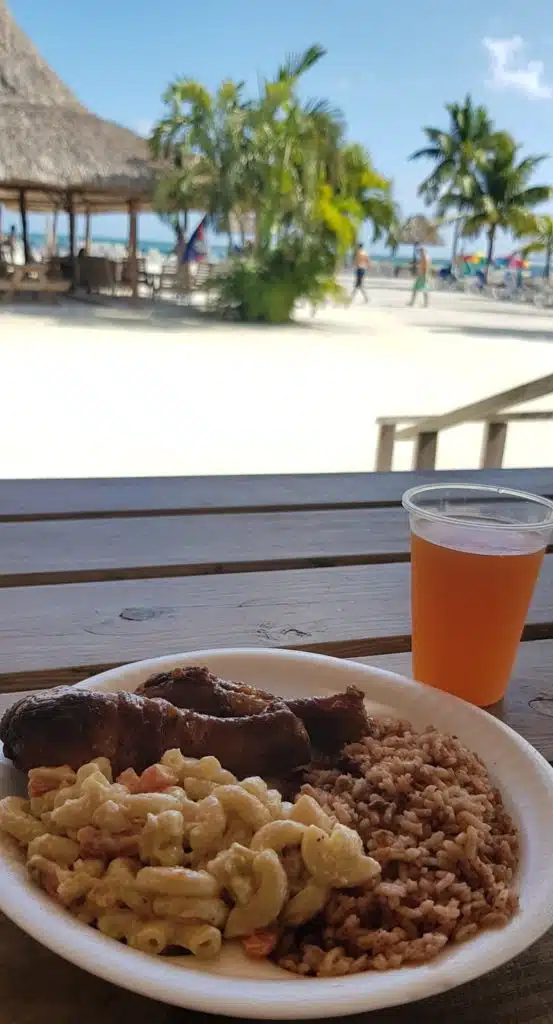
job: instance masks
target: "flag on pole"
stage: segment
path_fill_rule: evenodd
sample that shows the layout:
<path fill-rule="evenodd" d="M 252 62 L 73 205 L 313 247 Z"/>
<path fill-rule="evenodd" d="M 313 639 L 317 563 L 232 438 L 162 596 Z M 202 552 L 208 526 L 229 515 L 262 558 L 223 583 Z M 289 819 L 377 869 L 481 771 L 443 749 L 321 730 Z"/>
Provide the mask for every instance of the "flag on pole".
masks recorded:
<path fill-rule="evenodd" d="M 205 215 L 196 228 L 190 237 L 184 249 L 181 263 L 196 262 L 204 261 L 207 257 L 206 229 L 209 215 Z"/>

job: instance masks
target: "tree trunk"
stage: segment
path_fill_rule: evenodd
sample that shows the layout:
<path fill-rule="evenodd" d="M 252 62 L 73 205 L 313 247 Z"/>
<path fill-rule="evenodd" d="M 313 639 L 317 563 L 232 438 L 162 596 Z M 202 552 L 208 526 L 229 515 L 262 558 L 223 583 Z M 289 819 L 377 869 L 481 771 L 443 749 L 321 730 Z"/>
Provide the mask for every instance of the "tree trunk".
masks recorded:
<path fill-rule="evenodd" d="M 453 270 L 455 267 L 455 263 L 457 252 L 458 243 L 460 235 L 460 230 L 461 224 L 460 220 L 456 220 L 454 226 L 453 240 L 452 245 L 451 262 Z"/>
<path fill-rule="evenodd" d="M 551 271 L 551 263 L 553 252 L 553 241 L 548 243 L 546 253 L 546 261 L 544 273 L 544 278 L 549 279 Z"/>
<path fill-rule="evenodd" d="M 25 263 L 29 263 L 31 260 L 31 255 L 29 246 L 26 203 L 26 194 L 25 189 L 19 189 L 19 206 L 21 219 L 22 233 L 22 237 L 24 252 L 24 259 Z"/>
<path fill-rule="evenodd" d="M 488 240 L 487 263 L 485 270 L 485 279 L 487 283 L 490 267 L 492 261 L 494 245 L 496 230 L 497 226 L 495 224 L 490 226 L 488 236 Z"/>
<path fill-rule="evenodd" d="M 255 241 L 255 249 L 259 252 L 261 248 L 262 243 L 261 226 L 261 219 L 259 209 L 254 212 L 255 229 L 254 233 Z"/>
<path fill-rule="evenodd" d="M 231 226 L 231 221 L 230 216 L 226 216 L 226 231 L 228 239 L 228 257 L 230 257 L 232 253 L 233 247 L 233 240 Z"/>

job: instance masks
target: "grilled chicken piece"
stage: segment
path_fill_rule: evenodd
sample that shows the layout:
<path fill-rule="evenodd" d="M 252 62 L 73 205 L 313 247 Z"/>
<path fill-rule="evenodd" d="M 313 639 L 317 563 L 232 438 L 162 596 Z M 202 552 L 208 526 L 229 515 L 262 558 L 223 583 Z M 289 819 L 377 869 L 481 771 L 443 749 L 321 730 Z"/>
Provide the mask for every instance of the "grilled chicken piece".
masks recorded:
<path fill-rule="evenodd" d="M 138 772 L 158 761 L 167 749 L 179 748 L 185 756 L 198 757 L 215 755 L 223 766 L 241 778 L 251 775 L 271 777 L 278 773 L 287 774 L 310 760 L 309 738 L 303 724 L 281 701 L 267 703 L 259 714 L 236 718 L 219 718 L 189 710 L 181 710 L 166 701 L 124 692 L 113 693 L 61 687 L 27 696 L 8 709 L 0 722 L 0 738 L 4 744 L 4 754 L 24 771 L 37 767 L 67 764 L 75 769 L 100 755 L 110 759 L 115 774 L 131 766 Z"/>
<path fill-rule="evenodd" d="M 271 702 L 275 700 L 274 695 L 243 683 L 220 679 L 204 667 L 192 666 L 154 675 L 138 687 L 137 692 L 145 696 L 162 698 L 178 707 L 221 717 L 240 717 L 259 713 Z M 339 750 L 347 743 L 355 742 L 370 732 L 370 723 L 365 709 L 363 692 L 350 685 L 345 692 L 327 696 L 304 698 L 283 699 L 283 703 L 304 723 L 313 746 L 322 753 L 332 753 Z"/>

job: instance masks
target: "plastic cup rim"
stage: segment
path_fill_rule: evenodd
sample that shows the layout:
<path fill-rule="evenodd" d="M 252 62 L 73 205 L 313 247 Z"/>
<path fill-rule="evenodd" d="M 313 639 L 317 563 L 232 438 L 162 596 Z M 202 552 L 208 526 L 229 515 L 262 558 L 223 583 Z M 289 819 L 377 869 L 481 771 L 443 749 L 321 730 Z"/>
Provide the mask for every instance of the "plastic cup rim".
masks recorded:
<path fill-rule="evenodd" d="M 469 529 L 473 528 L 505 531 L 510 530 L 537 532 L 547 531 L 553 528 L 553 501 L 545 497 L 514 489 L 492 485 L 468 483 L 441 483 L 439 484 L 420 484 L 408 489 L 402 496 L 402 505 L 409 514 L 416 514 L 429 520 L 457 525 Z M 526 500 L 533 504 L 539 504 L 549 510 L 549 517 L 540 523 L 527 523 L 521 522 L 503 523 L 487 520 L 483 517 L 472 522 L 460 516 L 445 514 L 437 510 L 423 508 L 415 503 L 416 496 L 425 492 L 435 492 L 444 490 L 480 492 L 492 496 Z"/>

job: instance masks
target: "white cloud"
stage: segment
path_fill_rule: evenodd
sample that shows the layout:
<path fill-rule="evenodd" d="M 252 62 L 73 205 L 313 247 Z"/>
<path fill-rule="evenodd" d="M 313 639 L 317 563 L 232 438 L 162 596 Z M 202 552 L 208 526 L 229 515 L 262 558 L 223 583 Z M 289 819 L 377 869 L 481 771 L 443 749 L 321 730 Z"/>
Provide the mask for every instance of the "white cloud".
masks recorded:
<path fill-rule="evenodd" d="M 527 45 L 521 36 L 513 36 L 509 38 L 498 39 L 484 38 L 483 44 L 489 54 L 489 78 L 487 84 L 491 87 L 497 89 L 510 89 L 515 90 L 532 99 L 553 99 L 553 85 L 549 84 L 544 78 L 545 67 L 543 62 L 538 60 L 525 60 L 524 55 Z"/>

